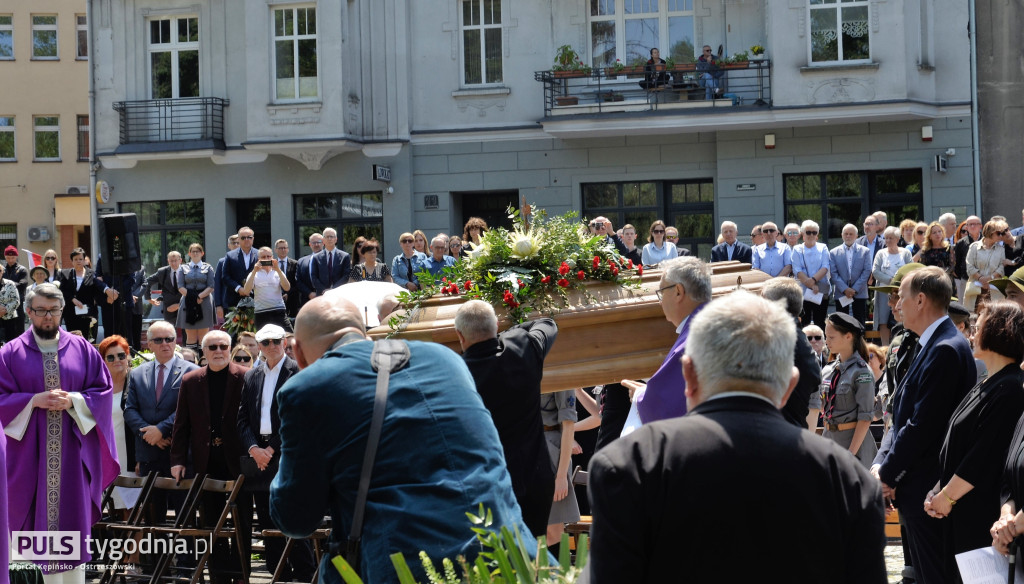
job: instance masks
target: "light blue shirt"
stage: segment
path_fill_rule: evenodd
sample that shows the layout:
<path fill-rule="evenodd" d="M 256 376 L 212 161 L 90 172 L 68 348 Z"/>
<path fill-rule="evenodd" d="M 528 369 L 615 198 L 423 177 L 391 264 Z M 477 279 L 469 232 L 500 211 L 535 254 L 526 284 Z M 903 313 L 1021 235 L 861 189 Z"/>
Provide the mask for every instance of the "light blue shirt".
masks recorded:
<path fill-rule="evenodd" d="M 642 261 L 643 265 L 652 265 L 659 264 L 664 260 L 677 257 L 678 251 L 675 245 L 667 241 L 663 241 L 662 248 L 656 247 L 654 242 L 650 242 L 643 247 L 642 254 Z"/>
<path fill-rule="evenodd" d="M 792 249 L 791 256 L 794 275 L 803 272 L 807 277 L 812 277 L 823 267 L 827 269 L 830 267 L 830 259 L 827 246 L 822 243 L 817 243 L 812 247 L 808 247 L 803 244 L 799 244 Z M 826 281 L 828 277 L 827 271 L 826 276 L 822 278 L 822 281 Z"/>
<path fill-rule="evenodd" d="M 771 247 L 764 243 L 755 247 L 753 251 L 753 260 L 752 267 L 768 274 L 773 277 L 778 276 L 785 267 L 792 265 L 791 249 L 786 245 L 777 243 Z"/>

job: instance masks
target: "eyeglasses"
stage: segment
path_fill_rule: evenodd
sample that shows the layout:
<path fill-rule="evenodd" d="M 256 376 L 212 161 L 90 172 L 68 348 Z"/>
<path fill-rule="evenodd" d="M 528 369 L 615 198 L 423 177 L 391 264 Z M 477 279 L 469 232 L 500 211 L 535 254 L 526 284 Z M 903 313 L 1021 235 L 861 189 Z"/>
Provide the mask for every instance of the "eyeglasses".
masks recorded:
<path fill-rule="evenodd" d="M 678 235 L 672 235 L 666 234 L 666 239 L 668 239 L 673 240 L 678 239 Z"/>
<path fill-rule="evenodd" d="M 823 336 L 819 335 L 808 335 L 807 338 L 810 341 L 819 341 L 823 340 Z"/>
<path fill-rule="evenodd" d="M 175 343 L 175 337 L 150 337 L 148 341 L 156 345 L 167 343 Z"/>
<path fill-rule="evenodd" d="M 998 231 L 994 232 L 995 235 L 1001 237 L 1006 235 L 1009 231 L 1007 230 L 1000 230 L 1002 231 Z"/>
<path fill-rule="evenodd" d="M 402 239 L 401 238 L 400 243 L 404 244 L 409 243 L 414 243 L 414 240 L 412 239 Z"/>
<path fill-rule="evenodd" d="M 777 232 L 777 229 L 766 228 L 762 228 L 761 232 L 762 231 L 764 233 L 773 233 Z"/>
<path fill-rule="evenodd" d="M 805 231 L 804 234 L 808 236 L 817 236 L 819 232 L 817 231 Z"/>
<path fill-rule="evenodd" d="M 250 236 L 240 236 L 239 239 L 244 240 L 250 240 L 254 239 L 254 236 Z"/>
<path fill-rule="evenodd" d="M 127 359 L 127 355 L 123 351 L 115 354 L 107 354 L 104 359 L 111 364 L 117 360 L 123 361 Z"/>
<path fill-rule="evenodd" d="M 36 316 L 41 317 L 50 316 L 55 317 L 59 317 L 63 309 L 61 308 L 44 309 L 30 308 L 29 310 Z"/>
<path fill-rule="evenodd" d="M 674 288 L 678 285 L 674 283 L 659 289 L 657 291 L 656 289 L 656 294 L 660 302 L 663 298 L 663 292 L 666 290 Z"/>
<path fill-rule="evenodd" d="M 55 256 L 47 256 L 43 259 L 50 261 L 54 261 L 58 258 Z"/>
<path fill-rule="evenodd" d="M 206 347 L 207 350 L 214 351 L 226 351 L 230 349 L 230 344 L 221 344 L 219 345 L 215 344 L 211 344 Z"/>
<path fill-rule="evenodd" d="M 795 236 L 799 235 L 799 232 L 797 231 L 788 231 L 784 233 L 788 236 Z"/>
<path fill-rule="evenodd" d="M 665 233 L 665 230 L 652 230 L 652 233 L 657 234 L 661 234 Z"/>
<path fill-rule="evenodd" d="M 268 347 L 272 343 L 275 345 L 281 345 L 282 341 L 281 337 L 276 339 L 266 339 L 259 342 L 264 347 Z"/>
<path fill-rule="evenodd" d="M 324 238 L 327 239 L 337 239 L 337 236 L 335 235 L 324 235 Z"/>
<path fill-rule="evenodd" d="M 233 358 L 233 362 L 240 363 L 247 363 L 251 362 L 252 358 L 250 356 L 244 355 L 238 355 Z"/>
<path fill-rule="evenodd" d="M 710 49 L 704 49 L 703 52 L 706 53 L 710 53 L 713 51 Z"/>
<path fill-rule="evenodd" d="M 916 233 L 920 235 L 923 235 L 927 232 L 924 230 L 917 230 Z"/>

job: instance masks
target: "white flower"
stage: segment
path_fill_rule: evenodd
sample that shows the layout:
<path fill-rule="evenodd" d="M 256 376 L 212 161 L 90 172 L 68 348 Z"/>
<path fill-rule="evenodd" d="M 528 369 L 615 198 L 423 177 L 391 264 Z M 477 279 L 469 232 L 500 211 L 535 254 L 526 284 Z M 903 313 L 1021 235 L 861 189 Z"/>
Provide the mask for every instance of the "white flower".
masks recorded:
<path fill-rule="evenodd" d="M 518 259 L 528 259 L 537 255 L 541 248 L 540 242 L 533 232 L 525 233 L 517 230 L 509 235 L 510 245 L 512 252 L 511 257 Z"/>
<path fill-rule="evenodd" d="M 479 259 L 488 255 L 489 251 L 487 244 L 483 241 L 478 244 L 469 244 L 470 247 L 467 252 L 470 263 L 477 261 Z"/>

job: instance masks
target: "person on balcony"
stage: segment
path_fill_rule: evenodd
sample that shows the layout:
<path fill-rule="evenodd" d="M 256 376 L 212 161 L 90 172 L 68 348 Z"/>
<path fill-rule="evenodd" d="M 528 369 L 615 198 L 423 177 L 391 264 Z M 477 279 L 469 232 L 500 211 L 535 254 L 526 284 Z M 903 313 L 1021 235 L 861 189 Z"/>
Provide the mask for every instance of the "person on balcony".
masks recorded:
<path fill-rule="evenodd" d="M 667 72 L 667 64 L 665 60 L 660 58 L 660 52 L 658 48 L 650 48 L 651 57 L 647 62 L 645 66 L 645 79 L 639 82 L 640 87 L 646 89 L 653 89 L 669 85 L 669 76 Z"/>
<path fill-rule="evenodd" d="M 704 45 L 702 54 L 698 59 L 696 66 L 696 70 L 700 72 L 699 81 L 699 85 L 705 88 L 705 99 L 711 100 L 717 95 L 722 93 L 719 80 L 725 72 L 719 67 L 718 60 L 721 56 L 717 57 L 713 54 L 710 45 Z"/>

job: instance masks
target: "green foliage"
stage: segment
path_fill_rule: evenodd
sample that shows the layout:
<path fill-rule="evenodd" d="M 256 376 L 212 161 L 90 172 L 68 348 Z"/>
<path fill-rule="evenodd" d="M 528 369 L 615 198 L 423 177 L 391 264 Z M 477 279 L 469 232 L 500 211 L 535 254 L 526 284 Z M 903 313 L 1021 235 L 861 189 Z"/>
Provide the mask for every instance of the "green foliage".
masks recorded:
<path fill-rule="evenodd" d="M 543 210 L 534 208 L 529 225 L 518 210 L 509 208 L 509 218 L 513 220 L 512 232 L 500 227 L 485 232 L 479 245 L 469 251 L 470 256 L 450 268 L 446 268 L 439 279 L 422 270 L 417 274 L 421 289 L 415 292 L 400 293 L 397 298 L 407 309 L 405 315 L 390 318 L 389 324 L 393 331 L 398 331 L 416 308 L 434 294 L 459 295 L 472 299 L 481 299 L 495 306 L 505 308 L 510 319 L 520 324 L 536 311 L 550 315 L 567 305 L 570 290 L 578 291 L 586 300 L 591 298 L 584 283 L 591 280 L 613 281 L 632 288 L 639 285 L 632 274 L 642 274 L 642 269 L 620 255 L 606 238 L 591 235 L 578 220 L 575 212 L 551 218 Z"/>
<path fill-rule="evenodd" d="M 591 73 L 591 67 L 583 63 L 581 57 L 570 45 L 566 44 L 557 48 L 552 71 L 569 71 L 587 74 Z"/>
<path fill-rule="evenodd" d="M 749 61 L 749 54 L 745 51 L 741 51 L 736 53 L 731 57 L 723 59 L 723 64 L 732 64 Z"/>
<path fill-rule="evenodd" d="M 764 46 L 758 45 L 753 45 L 750 49 L 750 53 L 757 56 L 762 55 L 764 54 L 765 50 Z"/>

